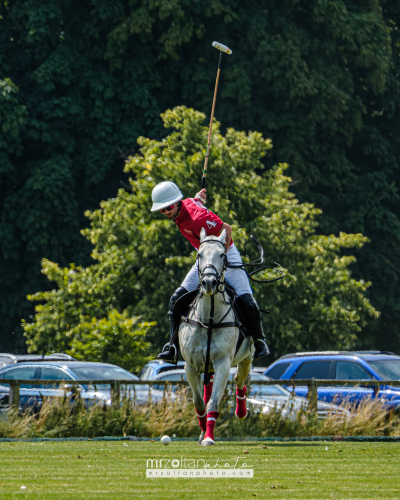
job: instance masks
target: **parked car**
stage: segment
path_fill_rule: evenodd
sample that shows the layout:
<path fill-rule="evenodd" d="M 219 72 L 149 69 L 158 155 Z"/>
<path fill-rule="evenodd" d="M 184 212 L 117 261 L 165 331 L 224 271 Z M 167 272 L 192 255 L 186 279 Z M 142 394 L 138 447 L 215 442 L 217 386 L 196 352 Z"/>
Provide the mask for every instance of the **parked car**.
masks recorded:
<path fill-rule="evenodd" d="M 247 394 L 247 402 L 259 407 L 263 413 L 282 409 L 282 415 L 294 418 L 299 410 L 308 406 L 308 401 L 303 398 L 294 395 L 285 388 L 280 385 L 265 385 L 257 384 L 258 381 L 270 380 L 269 378 L 257 372 L 250 372 L 250 388 Z M 334 404 L 330 404 L 318 401 L 317 405 L 318 417 L 325 418 L 329 413 L 333 413 L 343 417 L 349 416 L 349 412 Z M 155 377 L 154 381 L 166 381 L 177 382 L 182 380 L 186 381 L 186 375 L 183 369 L 175 369 L 160 374 Z M 228 382 L 233 382 L 236 371 L 236 368 L 231 368 L 230 371 Z M 174 384 L 171 388 L 172 393 L 176 391 L 180 386 Z M 163 390 L 163 386 L 154 385 L 153 388 L 160 391 Z"/>
<path fill-rule="evenodd" d="M 331 384 L 318 387 L 318 399 L 322 401 L 339 403 L 346 401 L 357 403 L 366 398 L 378 398 L 390 407 L 400 407 L 400 356 L 386 351 L 329 351 L 325 352 L 309 352 L 290 354 L 283 356 L 276 361 L 265 371 L 265 375 L 277 380 L 284 379 L 323 379 L 332 380 Z M 376 385 L 364 386 L 357 386 L 350 383 L 346 386 L 335 386 L 334 380 L 388 380 L 399 381 L 399 386 L 379 386 L 379 393 Z M 296 395 L 304 397 L 308 391 L 307 387 L 296 385 L 294 390 Z"/>
<path fill-rule="evenodd" d="M 15 364 L 23 362 L 58 361 L 72 361 L 76 359 L 67 354 L 63 353 L 56 353 L 48 355 L 32 354 L 18 354 L 16 355 L 8 353 L 0 353 L 0 368 L 8 365 Z"/>
<path fill-rule="evenodd" d="M 178 369 L 184 369 L 185 361 L 180 361 L 176 364 L 172 364 L 161 360 L 152 360 L 144 366 L 142 370 L 139 373 L 139 378 L 142 380 L 150 380 L 154 379 L 158 375 L 166 371 Z"/>
<path fill-rule="evenodd" d="M 85 400 L 88 405 L 95 402 L 111 404 L 111 384 L 88 384 L 84 381 L 107 380 L 132 380 L 132 385 L 128 394 L 136 400 L 138 404 L 146 404 L 149 398 L 149 390 L 147 386 L 135 385 L 135 381 L 139 380 L 137 376 L 115 365 L 104 363 L 73 361 L 68 361 L 49 361 L 23 362 L 0 369 L 0 402 L 4 405 L 8 404 L 10 388 L 8 382 L 3 382 L 4 379 L 27 380 L 51 380 L 60 381 L 56 385 L 42 384 L 21 384 L 20 389 L 20 406 L 24 408 L 29 407 L 36 409 L 40 408 L 43 397 L 62 397 L 66 391 L 71 395 L 71 387 L 67 382 L 75 379 L 83 382 L 77 387 L 81 398 Z M 152 391 L 151 396 L 154 403 L 162 397 L 162 393 Z"/>
<path fill-rule="evenodd" d="M 267 367 L 261 366 L 252 366 L 252 367 L 251 371 L 254 372 L 262 374 L 267 370 Z"/>

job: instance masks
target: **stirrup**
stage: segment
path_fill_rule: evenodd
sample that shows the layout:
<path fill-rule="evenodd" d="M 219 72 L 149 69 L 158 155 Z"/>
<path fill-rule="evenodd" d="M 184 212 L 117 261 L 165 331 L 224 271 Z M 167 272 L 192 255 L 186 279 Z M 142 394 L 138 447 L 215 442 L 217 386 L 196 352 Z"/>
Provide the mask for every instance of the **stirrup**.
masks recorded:
<path fill-rule="evenodd" d="M 176 354 L 176 349 L 175 345 L 170 343 L 171 342 L 169 342 L 165 344 L 162 349 L 162 352 L 165 352 L 166 350 L 170 350 L 170 348 L 174 347 L 175 351 Z M 165 348 L 169 347 L 168 348 L 168 349 Z"/>
<path fill-rule="evenodd" d="M 269 351 L 268 345 L 267 345 L 265 340 L 261 338 L 259 338 L 255 340 L 253 339 L 251 343 L 251 344 L 255 344 L 256 342 L 260 342 L 264 344 L 264 345 Z"/>
<path fill-rule="evenodd" d="M 254 358 L 254 356 L 253 355 L 253 359 L 259 359 L 260 358 L 266 356 L 271 353 L 270 352 L 268 346 L 266 343 L 267 342 L 263 339 L 259 338 L 260 339 L 253 340 L 251 344 L 253 345 L 254 344 L 257 342 L 261 342 L 264 346 L 265 347 L 266 353 L 261 356 Z"/>
<path fill-rule="evenodd" d="M 156 359 L 159 359 L 170 362 L 172 364 L 177 364 L 178 352 L 178 351 L 175 345 L 170 343 L 168 343 L 164 345 L 164 346 L 161 353 L 158 355 Z M 174 354 L 172 358 L 166 357 L 168 358 L 161 356 L 165 353 L 169 352 L 169 354 L 172 354 L 172 349 L 174 349 Z"/>

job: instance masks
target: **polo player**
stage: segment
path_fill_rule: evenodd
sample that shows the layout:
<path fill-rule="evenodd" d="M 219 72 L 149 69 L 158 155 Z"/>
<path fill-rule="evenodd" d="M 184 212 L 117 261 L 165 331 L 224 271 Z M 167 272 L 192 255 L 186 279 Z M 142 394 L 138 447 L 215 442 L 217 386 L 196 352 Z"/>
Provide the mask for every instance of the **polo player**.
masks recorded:
<path fill-rule="evenodd" d="M 203 227 L 208 235 L 220 235 L 222 231 L 226 229 L 226 238 L 225 249 L 228 261 L 234 265 L 242 264 L 241 256 L 232 239 L 232 227 L 222 221 L 219 217 L 204 206 L 206 202 L 206 189 L 202 189 L 194 198 L 182 199 L 183 195 L 177 185 L 172 182 L 162 182 L 155 187 L 152 192 L 152 199 L 153 203 L 151 211 L 158 211 L 164 214 L 168 219 L 173 220 L 182 234 L 192 245 L 198 251 L 200 244 L 200 232 Z M 243 316 L 244 326 L 251 333 L 254 343 L 254 358 L 261 358 L 269 354 L 262 327 L 260 310 L 254 298 L 247 275 L 243 269 L 237 268 L 227 268 L 225 278 L 229 285 L 234 289 L 237 296 L 236 301 Z M 170 300 L 169 309 L 169 317 L 171 322 L 170 343 L 166 345 L 163 351 L 156 358 L 176 364 L 179 351 L 179 324 L 174 319 L 173 311 L 178 299 L 187 293 L 195 290 L 199 284 L 199 273 L 197 260 L 179 287 L 175 291 Z M 185 311 L 181 311 L 183 315 Z"/>

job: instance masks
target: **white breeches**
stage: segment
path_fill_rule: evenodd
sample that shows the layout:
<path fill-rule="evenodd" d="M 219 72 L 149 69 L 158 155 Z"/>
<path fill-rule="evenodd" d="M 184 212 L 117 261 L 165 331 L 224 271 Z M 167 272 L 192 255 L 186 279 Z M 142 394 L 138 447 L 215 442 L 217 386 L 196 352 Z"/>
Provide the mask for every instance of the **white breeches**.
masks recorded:
<path fill-rule="evenodd" d="M 236 293 L 240 296 L 248 293 L 253 294 L 247 275 L 243 269 L 235 269 L 227 268 L 225 275 L 225 279 L 231 287 L 233 287 Z M 196 289 L 199 284 L 198 262 L 196 261 L 182 283 L 181 286 L 190 292 Z M 235 245 L 233 243 L 228 250 L 227 254 L 228 262 L 235 265 L 242 264 L 241 256 Z"/>

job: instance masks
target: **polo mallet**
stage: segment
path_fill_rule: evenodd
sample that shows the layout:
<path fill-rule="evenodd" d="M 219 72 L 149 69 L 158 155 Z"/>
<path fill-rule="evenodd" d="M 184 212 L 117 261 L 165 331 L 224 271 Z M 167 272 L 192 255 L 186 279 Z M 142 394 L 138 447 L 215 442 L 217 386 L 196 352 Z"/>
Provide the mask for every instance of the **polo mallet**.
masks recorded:
<path fill-rule="evenodd" d="M 202 181 L 201 188 L 202 190 L 205 186 L 208 161 L 210 148 L 211 136 L 212 127 L 214 114 L 216 100 L 218 85 L 220 73 L 221 65 L 222 54 L 224 53 L 228 54 L 232 54 L 232 50 L 231 50 L 226 46 L 214 41 L 211 45 L 221 51 L 219 59 L 217 75 L 216 79 L 214 95 L 210 122 L 209 129 L 208 137 L 207 150 L 205 160 Z"/>

